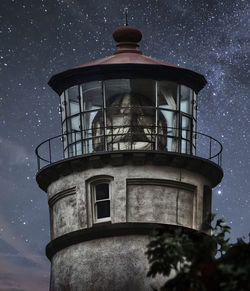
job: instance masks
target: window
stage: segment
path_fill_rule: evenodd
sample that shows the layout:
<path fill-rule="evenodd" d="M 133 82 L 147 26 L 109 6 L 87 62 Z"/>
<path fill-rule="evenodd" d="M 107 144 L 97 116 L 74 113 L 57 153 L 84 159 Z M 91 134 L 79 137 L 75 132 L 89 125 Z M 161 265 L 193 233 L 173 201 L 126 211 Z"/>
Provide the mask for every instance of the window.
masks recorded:
<path fill-rule="evenodd" d="M 93 210 L 94 222 L 104 222 L 109 221 L 111 220 L 110 211 L 110 184 L 107 182 L 101 182 L 93 184 L 92 188 Z"/>

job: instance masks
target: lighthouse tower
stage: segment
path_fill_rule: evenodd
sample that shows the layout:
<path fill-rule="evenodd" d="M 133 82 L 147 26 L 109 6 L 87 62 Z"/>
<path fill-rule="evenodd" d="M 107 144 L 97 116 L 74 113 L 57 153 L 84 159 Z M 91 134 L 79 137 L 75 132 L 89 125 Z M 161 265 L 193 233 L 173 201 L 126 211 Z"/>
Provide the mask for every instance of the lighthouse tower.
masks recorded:
<path fill-rule="evenodd" d="M 222 180 L 221 158 L 222 146 L 218 141 L 208 135 L 196 132 L 197 118 L 197 94 L 206 84 L 205 78 L 196 72 L 144 56 L 138 46 L 143 34 L 137 29 L 130 26 L 123 26 L 116 29 L 112 35 L 118 46 L 114 55 L 67 70 L 52 77 L 48 84 L 60 95 L 60 107 L 62 122 L 62 134 L 44 141 L 36 149 L 39 170 L 37 174 L 37 184 L 47 193 L 50 213 L 51 240 L 46 248 L 46 255 L 51 261 L 51 277 L 50 290 L 84 290 L 89 291 L 124 290 L 128 291 L 152 290 L 151 286 L 159 287 L 163 283 L 162 278 L 151 279 L 146 276 L 149 267 L 145 253 L 149 240 L 148 236 L 156 227 L 171 232 L 178 228 L 191 233 L 198 229 L 211 209 L 211 199 L 212 189 Z"/>

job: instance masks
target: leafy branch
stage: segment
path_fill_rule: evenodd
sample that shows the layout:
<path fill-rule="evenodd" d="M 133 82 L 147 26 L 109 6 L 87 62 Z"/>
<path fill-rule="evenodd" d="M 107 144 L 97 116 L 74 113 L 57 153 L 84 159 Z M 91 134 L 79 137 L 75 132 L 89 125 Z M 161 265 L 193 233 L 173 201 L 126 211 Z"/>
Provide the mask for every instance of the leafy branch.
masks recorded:
<path fill-rule="evenodd" d="M 159 231 L 154 232 L 148 245 L 146 254 L 150 265 L 148 276 L 154 277 L 158 274 L 168 277 L 173 274 L 175 276 L 167 281 L 160 290 L 175 291 L 179 290 L 188 291 L 205 291 L 209 290 L 218 291 L 241 291 L 250 290 L 250 244 L 245 242 L 243 239 L 239 239 L 233 244 L 229 242 L 230 227 L 226 225 L 224 219 L 218 219 L 213 227 L 211 222 L 215 218 L 212 214 L 202 226 L 201 230 L 196 233 L 190 234 L 179 228 L 172 233 Z"/>

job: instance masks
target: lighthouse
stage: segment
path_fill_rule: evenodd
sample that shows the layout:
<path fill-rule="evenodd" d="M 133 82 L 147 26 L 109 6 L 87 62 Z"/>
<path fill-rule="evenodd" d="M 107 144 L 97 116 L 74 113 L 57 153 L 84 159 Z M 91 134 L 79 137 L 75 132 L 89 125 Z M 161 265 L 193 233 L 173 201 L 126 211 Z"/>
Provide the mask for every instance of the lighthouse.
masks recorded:
<path fill-rule="evenodd" d="M 222 146 L 216 139 L 206 134 L 197 132 L 197 106 L 198 92 L 207 84 L 203 75 L 190 70 L 142 55 L 139 45 L 143 34 L 136 27 L 124 26 L 115 29 L 113 37 L 117 44 L 117 48 L 111 56 L 58 73 L 50 78 L 49 85 L 59 95 L 62 129 L 62 134 L 44 140 L 36 149 L 38 164 L 37 182 L 40 188 L 47 193 L 50 217 L 50 227 L 51 239 L 46 248 L 46 254 L 51 263 L 50 291 L 84 290 L 89 291 L 124 290 L 128 291 L 152 290 L 151 286 L 159 288 L 166 278 L 157 277 L 153 279 L 146 276 L 149 268 L 145 253 L 150 234 L 155 228 L 171 232 L 179 228 L 188 233 L 193 233 L 197 231 L 206 217 L 211 211 L 212 188 L 219 184 L 223 176 L 221 165 Z"/>

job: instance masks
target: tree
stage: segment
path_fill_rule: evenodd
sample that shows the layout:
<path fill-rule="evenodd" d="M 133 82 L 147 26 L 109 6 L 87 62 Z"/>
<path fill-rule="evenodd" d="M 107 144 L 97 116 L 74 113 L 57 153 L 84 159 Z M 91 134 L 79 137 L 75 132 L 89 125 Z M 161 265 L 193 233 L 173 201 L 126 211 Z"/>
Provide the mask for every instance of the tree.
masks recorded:
<path fill-rule="evenodd" d="M 218 219 L 213 227 L 211 223 L 213 216 L 203 225 L 201 230 L 196 233 L 189 234 L 180 228 L 171 233 L 162 231 L 155 231 L 147 248 L 146 254 L 150 265 L 148 276 L 154 277 L 158 274 L 168 277 L 173 274 L 175 276 L 166 281 L 160 290 L 164 291 L 223 291 L 243 291 L 250 290 L 250 243 L 246 243 L 242 238 L 238 238 L 236 243 L 229 243 L 230 227 L 226 225 L 223 219 Z"/>

